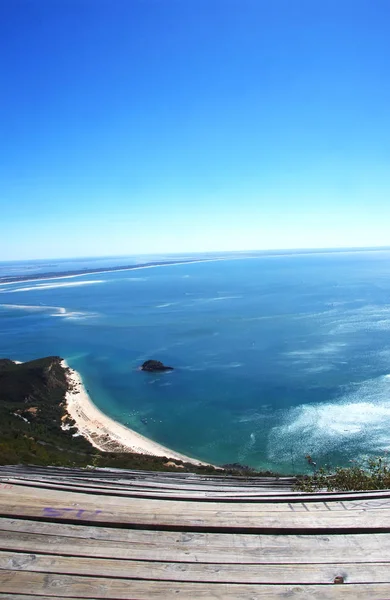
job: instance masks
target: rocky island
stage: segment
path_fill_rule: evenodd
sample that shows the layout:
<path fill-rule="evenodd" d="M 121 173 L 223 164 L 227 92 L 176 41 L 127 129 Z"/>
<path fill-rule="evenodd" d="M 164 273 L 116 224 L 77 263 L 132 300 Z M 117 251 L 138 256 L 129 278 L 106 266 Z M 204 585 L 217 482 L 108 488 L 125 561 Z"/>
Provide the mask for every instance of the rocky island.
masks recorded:
<path fill-rule="evenodd" d="M 146 360 L 142 365 L 140 369 L 143 371 L 154 372 L 170 371 L 174 370 L 174 368 L 169 366 L 165 366 L 161 361 L 153 360 Z"/>

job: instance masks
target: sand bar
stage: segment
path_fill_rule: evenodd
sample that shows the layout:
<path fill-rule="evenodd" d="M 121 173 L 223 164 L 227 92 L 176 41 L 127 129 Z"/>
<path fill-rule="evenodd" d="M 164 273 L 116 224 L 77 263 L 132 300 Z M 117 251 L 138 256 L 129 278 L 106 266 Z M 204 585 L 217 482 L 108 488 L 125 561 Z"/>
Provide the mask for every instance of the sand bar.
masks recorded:
<path fill-rule="evenodd" d="M 69 389 L 66 395 L 66 407 L 69 414 L 74 420 L 79 433 L 88 440 L 93 446 L 102 451 L 121 452 L 128 452 L 165 457 L 191 463 L 197 465 L 205 465 L 209 464 L 176 452 L 147 438 L 110 418 L 98 409 L 91 400 L 86 390 L 81 377 L 78 372 L 70 368 L 66 361 L 62 361 L 62 366 L 67 369 L 67 374 L 69 385 Z"/>

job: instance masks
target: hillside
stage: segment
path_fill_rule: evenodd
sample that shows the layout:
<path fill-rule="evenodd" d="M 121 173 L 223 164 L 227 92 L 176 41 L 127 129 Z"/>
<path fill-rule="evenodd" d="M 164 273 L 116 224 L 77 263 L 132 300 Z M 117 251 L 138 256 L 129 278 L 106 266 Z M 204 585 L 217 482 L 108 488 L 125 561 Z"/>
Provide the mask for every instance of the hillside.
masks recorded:
<path fill-rule="evenodd" d="M 19 364 L 7 359 L 0 359 L 0 464 L 24 464 L 70 466 L 103 466 L 155 470 L 176 470 L 175 466 L 171 467 L 164 465 L 168 460 L 164 457 L 156 457 L 138 454 L 102 452 L 93 447 L 84 437 L 77 435 L 77 430 L 66 411 L 65 396 L 68 386 L 66 371 L 61 364 L 61 357 L 52 356 Z M 182 470 L 204 473 L 215 471 L 213 467 L 197 467 L 185 463 Z"/>

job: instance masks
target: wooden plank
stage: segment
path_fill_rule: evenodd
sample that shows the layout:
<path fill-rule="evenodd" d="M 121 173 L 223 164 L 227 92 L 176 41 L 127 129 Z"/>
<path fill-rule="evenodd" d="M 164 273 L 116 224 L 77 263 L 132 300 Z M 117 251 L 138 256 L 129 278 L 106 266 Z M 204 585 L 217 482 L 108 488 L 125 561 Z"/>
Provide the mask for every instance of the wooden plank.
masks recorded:
<path fill-rule="evenodd" d="M 232 531 L 237 528 L 242 532 L 271 530 L 278 531 L 287 530 L 293 531 L 316 530 L 365 530 L 369 529 L 386 532 L 390 530 L 389 510 L 374 508 L 368 511 L 367 506 L 354 510 L 345 510 L 342 505 L 339 510 L 329 510 L 326 506 L 316 507 L 314 503 L 304 505 L 298 511 L 295 505 L 283 505 L 283 511 L 278 504 L 265 505 L 205 503 L 158 500 L 106 497 L 101 504 L 97 497 L 85 494 L 32 489 L 29 496 L 5 492 L 0 495 L 0 516 L 17 517 L 23 518 L 30 517 L 77 522 L 111 523 L 147 527 L 166 528 L 223 530 Z"/>
<path fill-rule="evenodd" d="M 140 581 L 124 579 L 108 579 L 104 578 L 14 571 L 0 571 L 0 588 L 3 593 L 20 594 L 28 590 L 29 594 L 47 596 L 55 595 L 64 598 L 86 598 L 118 600 L 171 600 L 174 596 L 186 600 L 239 600 L 273 600 L 281 598 L 332 600 L 383 600 L 390 597 L 390 584 L 298 585 L 221 584 L 151 581 Z"/>
<path fill-rule="evenodd" d="M 129 488 L 149 488 L 163 490 L 179 490 L 200 492 L 204 491 L 244 493 L 268 492 L 273 493 L 292 493 L 290 486 L 281 486 L 243 485 L 237 486 L 230 484 L 222 485 L 204 484 L 199 484 L 196 482 L 181 482 L 171 481 L 139 480 L 129 481 L 107 480 L 96 478 L 51 477 L 44 475 L 37 477 L 32 477 L 8 476 L 7 480 L 36 482 L 37 481 L 44 481 L 56 483 L 66 482 L 70 484 L 79 485 L 89 484 L 104 487 Z M 296 492 L 299 494 L 303 492 Z"/>
<path fill-rule="evenodd" d="M 227 503 L 208 503 L 193 501 L 189 503 L 184 500 L 174 500 L 134 498 L 107 495 L 102 499 L 97 495 L 74 491 L 42 488 L 38 486 L 8 485 L 0 488 L 0 502 L 7 502 L 7 497 L 11 496 L 15 503 L 21 498 L 43 498 L 55 500 L 59 498 L 69 499 L 73 503 L 77 502 L 96 503 L 104 502 L 104 505 L 128 506 L 128 501 L 134 506 L 144 507 L 146 512 L 158 502 L 161 502 L 161 507 L 165 506 L 168 510 L 178 512 L 182 510 L 187 511 L 190 503 L 193 511 L 201 510 L 203 513 L 221 510 L 227 511 Z M 344 502 L 334 498 L 328 501 L 323 495 L 313 496 L 313 501 L 295 502 L 291 504 L 282 500 L 280 502 L 273 499 L 258 506 L 250 502 L 242 501 L 230 504 L 235 514 L 240 513 L 278 512 L 317 511 L 344 510 L 379 508 L 390 510 L 390 498 L 367 498 L 349 500 Z"/>
<path fill-rule="evenodd" d="M 367 534 L 320 536 L 284 536 L 235 534 L 216 534 L 180 533 L 128 530 L 73 526 L 54 523 L 50 525 L 59 529 L 56 534 L 39 533 L 38 527 L 48 525 L 43 523 L 33 523 L 37 528 L 29 531 L 0 531 L 0 549 L 7 551 L 33 552 L 86 557 L 148 560 L 164 560 L 180 562 L 269 564 L 302 563 L 382 562 L 390 560 L 390 534 Z M 65 527 L 73 527 L 81 537 L 63 536 Z"/>
<path fill-rule="evenodd" d="M 98 495 L 89 494 L 78 491 L 62 490 L 50 489 L 37 486 L 30 486 L 9 484 L 9 486 L 0 488 L 0 500 L 9 501 L 6 496 L 12 496 L 13 501 L 17 501 L 18 498 L 43 498 L 50 499 L 67 498 L 73 502 L 83 501 L 92 502 L 100 502 L 106 504 L 126 505 L 130 501 L 141 506 L 148 502 L 160 502 L 160 500 L 148 499 L 141 498 L 137 500 L 124 496 L 124 497 L 107 495 L 99 499 Z M 291 509 L 284 503 L 279 503 L 271 500 L 264 504 L 265 510 L 274 511 L 290 511 Z M 195 501 L 190 502 L 193 508 L 200 508 L 202 511 L 209 510 L 213 511 L 225 505 L 225 503 L 214 503 L 209 508 L 206 503 L 199 503 Z M 166 500 L 166 506 L 170 506 L 175 510 L 183 509 L 187 510 L 189 504 L 183 500 Z M 235 509 L 240 511 L 242 506 L 247 510 L 251 510 L 257 512 L 257 507 L 251 504 L 240 501 Z"/>
<path fill-rule="evenodd" d="M 0 477 L 4 474 L 11 473 L 35 475 L 36 474 L 51 474 L 63 477 L 68 475 L 76 477 L 79 476 L 98 477 L 116 479 L 141 479 L 143 478 L 160 480 L 167 479 L 172 480 L 172 479 L 189 481 L 212 482 L 224 484 L 231 481 L 238 485 L 241 483 L 248 484 L 261 482 L 289 483 L 294 483 L 297 477 L 281 476 L 257 476 L 259 477 L 227 475 L 226 473 L 205 475 L 188 472 L 174 471 L 168 472 L 139 470 L 96 468 L 87 468 L 40 466 L 31 466 L 9 465 L 7 466 L 0 466 Z"/>
<path fill-rule="evenodd" d="M 292 532 L 308 530 L 355 530 L 356 532 L 369 530 L 386 532 L 390 530 L 388 511 L 342 511 L 312 513 L 308 512 L 290 513 L 240 513 L 235 514 L 232 510 L 209 512 L 195 511 L 188 507 L 188 511 L 175 514 L 160 506 L 149 507 L 149 512 L 134 506 L 120 507 L 114 505 L 103 509 L 97 509 L 96 504 L 57 502 L 51 501 L 49 507 L 47 502 L 42 501 L 31 504 L 15 503 L 11 506 L 1 506 L 2 516 L 42 518 L 53 521 L 110 523 L 114 524 L 161 529 L 168 528 L 175 528 L 191 530 L 217 530 L 249 532 L 259 532 L 288 530 Z"/>
<path fill-rule="evenodd" d="M 0 474 L 0 480 L 10 478 L 32 480 L 45 478 L 53 480 L 94 481 L 100 482 L 115 483 L 118 485 L 134 485 L 141 484 L 155 487 L 157 486 L 170 488 L 174 487 L 178 489 L 182 488 L 193 487 L 196 489 L 202 489 L 204 488 L 217 490 L 226 489 L 238 490 L 243 489 L 256 489 L 260 487 L 276 489 L 291 488 L 292 482 L 264 481 L 249 481 L 241 482 L 234 480 L 226 480 L 218 482 L 208 480 L 196 479 L 178 479 L 172 476 L 160 477 L 135 477 L 127 479 L 123 477 L 110 477 L 98 476 L 86 473 L 84 475 L 66 474 L 50 474 L 50 472 L 43 471 L 35 474 L 11 472 Z"/>
<path fill-rule="evenodd" d="M 193 478 L 179 479 L 174 477 L 172 473 L 164 477 L 135 476 L 127 478 L 122 476 L 118 477 L 107 477 L 103 475 L 97 475 L 86 473 L 82 475 L 75 475 L 74 473 L 54 474 L 43 471 L 39 473 L 19 472 L 11 471 L 7 473 L 0 473 L 0 480 L 5 480 L 11 477 L 32 480 L 38 480 L 46 477 L 55 480 L 71 480 L 75 481 L 92 480 L 110 483 L 115 483 L 119 485 L 132 485 L 141 484 L 165 487 L 178 487 L 193 486 L 199 489 L 206 488 L 225 489 L 227 486 L 235 489 L 246 489 L 262 487 L 276 489 L 290 488 L 295 482 L 267 481 L 255 481 L 248 480 L 244 481 L 234 480 L 224 480 L 218 481 L 206 479 L 197 479 Z"/>
<path fill-rule="evenodd" d="M 138 486 L 128 487 L 111 485 L 96 485 L 92 483 L 75 483 L 66 481 L 64 482 L 44 480 L 31 481 L 9 478 L 7 482 L 9 485 L 41 488 L 48 489 L 56 489 L 66 491 L 75 491 L 93 493 L 103 495 L 109 495 L 143 497 L 146 495 L 158 498 L 170 497 L 178 499 L 189 499 L 196 500 L 200 498 L 212 499 L 212 498 L 236 501 L 263 499 L 269 501 L 274 497 L 282 498 L 286 495 L 286 501 L 293 500 L 302 496 L 301 494 L 293 494 L 287 491 L 280 492 L 246 491 L 241 492 L 204 490 L 188 489 L 184 488 L 176 489 L 167 487 L 160 490 L 158 486 Z"/>
<path fill-rule="evenodd" d="M 72 477 L 52 477 L 43 474 L 35 477 L 10 475 L 6 478 L 1 479 L 2 482 L 11 481 L 15 483 L 20 482 L 31 482 L 66 483 L 70 485 L 89 485 L 122 489 L 129 489 L 135 488 L 174 491 L 216 492 L 221 493 L 227 492 L 236 493 L 288 493 L 293 494 L 291 486 L 252 485 L 248 486 L 244 485 L 237 486 L 230 484 L 223 485 L 199 484 L 196 482 L 178 482 L 172 481 L 138 480 L 130 481 L 106 480 L 94 477 L 90 478 Z M 296 492 L 297 496 L 304 492 Z"/>
<path fill-rule="evenodd" d="M 235 494 L 240 495 L 245 492 L 248 496 L 255 495 L 265 496 L 274 495 L 288 496 L 308 499 L 318 499 L 319 493 L 311 494 L 300 492 L 293 492 L 290 487 L 265 487 L 253 485 L 243 486 L 198 484 L 197 482 L 171 482 L 167 479 L 161 482 L 142 480 L 127 481 L 107 480 L 94 477 L 51 477 L 46 474 L 35 478 L 23 477 L 10 477 L 6 479 L 11 483 L 24 485 L 45 484 L 79 486 L 115 489 L 124 489 L 157 490 L 161 492 L 166 491 L 178 491 L 203 493 L 212 492 L 234 496 Z M 390 498 L 390 490 L 371 490 L 358 492 L 322 492 L 321 495 L 329 499 L 349 500 L 356 496 L 360 499 L 373 497 L 380 498 Z"/>
<path fill-rule="evenodd" d="M 237 503 L 256 503 L 280 505 L 292 502 L 297 505 L 302 502 L 316 503 L 322 506 L 323 501 L 331 504 L 330 509 L 337 509 L 337 502 L 348 502 L 352 510 L 354 504 L 361 506 L 363 502 L 375 500 L 380 501 L 381 506 L 390 506 L 390 492 L 382 493 L 381 492 L 338 494 L 319 493 L 313 494 L 292 493 L 287 491 L 279 492 L 253 492 L 247 493 L 202 491 L 198 492 L 181 490 L 169 490 L 165 489 L 161 491 L 156 488 L 121 488 L 110 486 L 99 487 L 92 484 L 81 484 L 55 483 L 42 481 L 38 482 L 23 482 L 9 479 L 9 485 L 37 488 L 102 495 L 164 499 L 200 501 L 218 501 Z M 280 506 L 280 510 L 286 509 Z"/>
<path fill-rule="evenodd" d="M 207 564 L 158 561 L 120 560 L 63 556 L 43 555 L 36 553 L 8 552 L 0 551 L 0 570 L 26 571 L 74 575 L 93 576 L 165 581 L 180 581 L 217 583 L 298 584 L 332 584 L 336 576 L 342 576 L 345 583 L 390 583 L 390 562 L 364 563 L 357 564 L 349 562 L 338 564 L 333 563 L 313 564 L 234 564 L 212 563 Z"/>
<path fill-rule="evenodd" d="M 36 596 L 38 595 L 24 594 L 4 594 L 0 592 L 0 600 L 42 600 L 42 595 Z M 44 600 L 63 600 L 63 597 L 55 596 L 44 596 Z M 91 599 L 94 600 L 98 600 L 96 599 Z"/>
<path fill-rule="evenodd" d="M 212 477 L 190 473 L 183 473 L 179 471 L 165 472 L 149 472 L 135 471 L 129 474 L 124 470 L 119 470 L 115 473 L 99 470 L 100 471 L 84 469 L 81 473 L 75 469 L 55 469 L 48 467 L 43 467 L 39 469 L 33 469 L 24 467 L 20 468 L 8 468 L 0 467 L 0 478 L 6 477 L 10 475 L 30 478 L 46 476 L 57 477 L 62 479 L 69 478 L 75 479 L 79 478 L 98 479 L 125 483 L 132 482 L 151 482 L 171 484 L 175 483 L 179 485 L 184 484 L 192 483 L 200 486 L 205 485 L 212 485 L 222 487 L 229 485 L 236 487 L 245 486 L 256 486 L 260 485 L 277 487 L 290 486 L 296 482 L 296 478 L 273 478 L 269 477 L 251 478 L 231 476 L 220 476 Z"/>

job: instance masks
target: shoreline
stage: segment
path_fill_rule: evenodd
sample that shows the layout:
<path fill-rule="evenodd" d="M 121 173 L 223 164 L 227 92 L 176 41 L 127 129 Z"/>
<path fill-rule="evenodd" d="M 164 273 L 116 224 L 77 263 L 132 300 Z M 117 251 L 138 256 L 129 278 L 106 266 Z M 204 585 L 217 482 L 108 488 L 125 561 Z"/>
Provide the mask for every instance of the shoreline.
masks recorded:
<path fill-rule="evenodd" d="M 107 416 L 94 405 L 86 390 L 80 374 L 69 366 L 66 361 L 62 360 L 61 365 L 66 371 L 69 388 L 66 394 L 66 411 L 75 422 L 79 434 L 86 438 L 95 448 L 105 452 L 126 452 L 153 456 L 166 457 L 169 462 L 170 459 L 178 460 L 200 466 L 215 466 L 174 451 L 138 433 Z"/>
<path fill-rule="evenodd" d="M 354 247 L 324 248 L 301 248 L 281 249 L 222 251 L 222 256 L 218 255 L 205 258 L 188 258 L 180 260 L 166 260 L 149 263 L 137 263 L 133 265 L 117 266 L 105 268 L 87 269 L 80 271 L 52 272 L 27 276 L 0 276 L 0 286 L 39 281 L 46 281 L 79 277 L 96 274 L 135 270 L 149 268 L 173 266 L 185 264 L 247 259 L 268 258 L 275 258 L 283 256 L 296 256 L 316 254 L 337 254 L 367 252 L 382 252 L 390 250 L 390 246 L 380 246 L 376 247 Z"/>
<path fill-rule="evenodd" d="M 0 286 L 41 281 L 50 281 L 60 279 L 67 279 L 91 275 L 95 275 L 107 273 L 111 273 L 161 267 L 177 266 L 182 265 L 209 262 L 214 262 L 228 260 L 223 257 L 217 257 L 215 258 L 196 259 L 177 262 L 167 262 L 155 264 L 143 264 L 131 266 L 117 267 L 87 270 L 82 272 L 60 274 L 51 273 L 46 276 L 43 274 L 37 277 L 33 276 L 28 278 L 21 276 L 11 281 L 0 279 Z"/>

